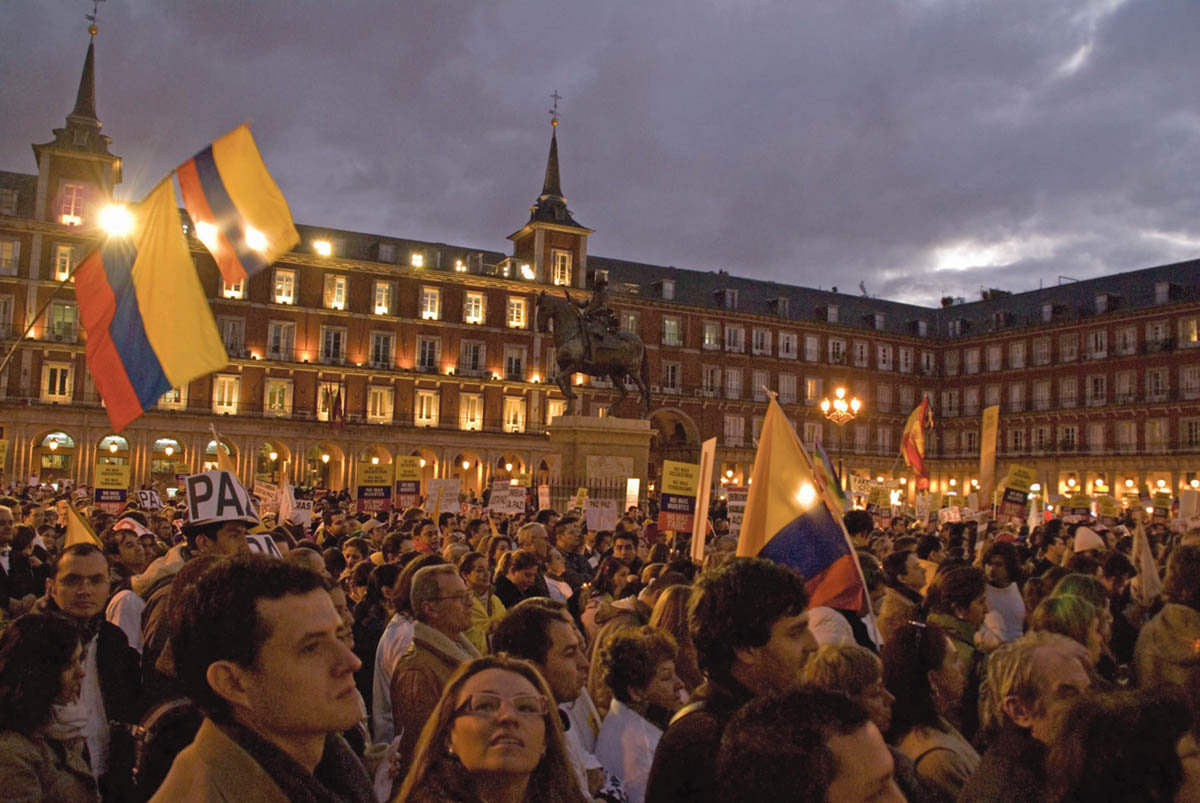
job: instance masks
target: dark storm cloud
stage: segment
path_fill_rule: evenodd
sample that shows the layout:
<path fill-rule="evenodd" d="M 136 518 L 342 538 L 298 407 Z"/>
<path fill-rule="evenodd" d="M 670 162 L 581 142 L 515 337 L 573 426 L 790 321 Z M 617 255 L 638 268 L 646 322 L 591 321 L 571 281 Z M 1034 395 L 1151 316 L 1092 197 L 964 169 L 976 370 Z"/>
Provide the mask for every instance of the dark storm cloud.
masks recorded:
<path fill-rule="evenodd" d="M 539 190 L 548 139 L 548 93 L 557 88 L 564 97 L 560 143 L 564 189 L 577 218 L 594 229 L 592 253 L 854 291 L 860 280 L 872 295 L 926 303 L 947 295 L 975 297 L 981 287 L 1032 289 L 1061 275 L 1081 278 L 1195 257 L 1199 253 L 1200 57 L 1192 40 L 1200 25 L 1200 3 L 1107 0 L 1074 3 L 845 0 L 839 3 L 672 0 L 654 2 L 337 2 L 110 0 L 102 5 L 97 57 L 100 115 L 126 165 L 125 196 L 137 197 L 192 151 L 242 120 L 250 120 L 266 158 L 301 222 L 502 250 Z M 4 116 L 0 121 L 0 169 L 34 172 L 28 143 L 44 141 L 70 108 L 84 49 L 82 1 L 7 2 L 0 13 Z"/>

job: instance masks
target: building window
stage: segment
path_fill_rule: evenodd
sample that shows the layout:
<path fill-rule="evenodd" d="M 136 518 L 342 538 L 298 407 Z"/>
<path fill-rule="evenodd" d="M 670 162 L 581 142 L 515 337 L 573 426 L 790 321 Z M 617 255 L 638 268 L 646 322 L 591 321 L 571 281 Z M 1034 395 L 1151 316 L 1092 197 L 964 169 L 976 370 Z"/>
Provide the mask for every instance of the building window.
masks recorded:
<path fill-rule="evenodd" d="M 185 385 L 179 388 L 173 388 L 162 395 L 158 402 L 158 408 L 168 410 L 181 410 L 186 409 L 187 405 L 188 391 L 188 386 Z"/>
<path fill-rule="evenodd" d="M 458 374 L 469 376 L 480 376 L 484 370 L 485 344 L 479 341 L 465 341 L 461 341 L 459 363 L 457 367 Z"/>
<path fill-rule="evenodd" d="M 327 275 L 325 279 L 324 296 L 324 306 L 329 309 L 345 310 L 347 305 L 347 277 L 338 275 Z"/>
<path fill-rule="evenodd" d="M 912 373 L 913 369 L 913 350 L 910 348 L 902 348 L 898 350 L 899 361 L 898 362 L 899 371 L 902 373 Z"/>
<path fill-rule="evenodd" d="M 804 359 L 808 362 L 817 362 L 819 359 L 820 348 L 819 347 L 819 337 L 815 335 L 806 335 L 804 339 L 805 349 L 805 354 Z"/>
<path fill-rule="evenodd" d="M 391 332 L 371 332 L 369 362 L 371 367 L 375 368 L 388 369 L 392 368 L 394 338 Z"/>
<path fill-rule="evenodd" d="M 1025 367 L 1026 345 L 1024 341 L 1017 341 L 1009 344 L 1009 369 L 1022 369 Z"/>
<path fill-rule="evenodd" d="M 780 403 L 787 404 L 794 404 L 797 400 L 796 392 L 797 388 L 796 383 L 796 377 L 791 374 L 783 374 L 781 373 L 778 378 L 778 393 Z M 761 392 L 756 386 L 756 394 Z M 764 385 L 766 372 L 763 372 L 764 376 Z"/>
<path fill-rule="evenodd" d="M 1021 429 L 1008 429 L 1008 445 L 1010 453 L 1022 453 L 1025 449 L 1025 432 Z"/>
<path fill-rule="evenodd" d="M 479 325 L 484 323 L 485 317 L 485 293 L 469 291 L 465 295 L 464 301 L 463 322 L 469 324 L 474 324 Z"/>
<path fill-rule="evenodd" d="M 232 357 L 242 357 L 247 356 L 244 337 L 245 323 L 244 318 L 218 317 L 217 322 L 226 350 Z"/>
<path fill-rule="evenodd" d="M 1136 373 L 1133 371 L 1121 371 L 1116 373 L 1115 378 L 1115 385 L 1116 403 L 1121 404 L 1133 402 L 1136 398 Z"/>
<path fill-rule="evenodd" d="M 1200 447 L 1200 419 L 1187 419 L 1181 421 L 1181 436 L 1184 446 L 1191 448 Z"/>
<path fill-rule="evenodd" d="M 483 395 L 467 393 L 459 395 L 460 421 L 460 429 L 468 431 L 478 431 L 482 429 L 483 423 Z"/>
<path fill-rule="evenodd" d="M 1002 347 L 999 345 L 992 345 L 987 348 L 986 357 L 988 371 L 998 371 L 1002 369 Z"/>
<path fill-rule="evenodd" d="M 1047 380 L 1041 380 L 1033 382 L 1033 406 L 1035 410 L 1041 411 L 1049 409 L 1050 405 L 1050 382 Z"/>
<path fill-rule="evenodd" d="M 682 343 L 681 330 L 681 322 L 678 317 L 670 316 L 664 316 L 662 322 L 662 344 L 668 346 L 680 346 Z M 706 348 L 707 346 L 707 323 L 706 325 Z"/>
<path fill-rule="evenodd" d="M 798 338 L 795 333 L 784 332 L 780 332 L 778 339 L 778 357 L 788 359 L 795 359 L 797 356 L 797 346 Z"/>
<path fill-rule="evenodd" d="M 751 380 L 751 392 L 752 396 L 755 401 L 767 401 L 767 387 L 769 383 L 769 372 L 765 370 L 753 370 Z M 792 380 L 793 402 L 795 393 L 795 378 L 793 375 Z"/>
<path fill-rule="evenodd" d="M 946 417 L 957 417 L 959 414 L 959 390 L 947 390 L 942 392 L 942 414 Z"/>
<path fill-rule="evenodd" d="M 621 331 L 631 334 L 638 335 L 640 326 L 639 313 L 635 311 L 622 311 L 620 315 L 620 327 Z"/>
<path fill-rule="evenodd" d="M 323 326 L 321 335 L 322 339 L 321 354 L 321 361 L 328 363 L 339 364 L 344 360 L 346 341 L 346 327 L 339 327 Z"/>
<path fill-rule="evenodd" d="M 834 324 L 838 323 L 838 305 L 828 305 L 825 309 L 825 319 L 827 323 Z"/>
<path fill-rule="evenodd" d="M 1088 355 L 1090 359 L 1103 358 L 1107 356 L 1107 330 L 1101 329 L 1089 331 L 1087 339 L 1088 349 Z"/>
<path fill-rule="evenodd" d="M 899 390 L 899 404 L 902 411 L 911 410 L 915 405 L 915 391 L 913 387 L 908 385 L 902 385 Z"/>
<path fill-rule="evenodd" d="M 740 447 L 744 445 L 744 440 L 745 418 L 742 416 L 726 415 L 724 419 L 724 445 L 732 447 Z"/>
<path fill-rule="evenodd" d="M 963 450 L 965 454 L 971 454 L 978 453 L 979 449 L 978 435 L 978 431 L 972 429 L 967 431 L 963 435 Z"/>
<path fill-rule="evenodd" d="M 965 350 L 964 370 L 967 375 L 973 375 L 979 373 L 980 367 L 980 352 L 978 348 Z"/>
<path fill-rule="evenodd" d="M 674 299 L 675 289 L 675 284 L 674 280 L 668 279 L 663 279 L 659 281 L 660 293 L 660 297 L 664 300 L 670 301 Z"/>
<path fill-rule="evenodd" d="M 1147 400 L 1151 402 L 1156 402 L 1167 401 L 1169 394 L 1169 374 L 1167 368 L 1155 368 L 1147 370 L 1146 376 L 1147 386 Z"/>
<path fill-rule="evenodd" d="M 770 330 L 756 328 L 752 330 L 752 353 L 758 355 L 770 355 L 772 350 L 771 345 L 772 336 Z"/>
<path fill-rule="evenodd" d="M 295 332 L 296 326 L 294 322 L 276 321 L 270 321 L 268 327 L 267 355 L 269 359 L 284 360 L 291 360 L 293 355 Z"/>
<path fill-rule="evenodd" d="M 82 225 L 87 192 L 87 188 L 85 184 L 67 182 L 60 185 L 60 193 L 61 197 L 59 222 L 65 225 L 77 226 Z"/>
<path fill-rule="evenodd" d="M 888 384 L 879 384 L 877 390 L 876 407 L 881 412 L 892 412 L 892 386 Z"/>
<path fill-rule="evenodd" d="M 1042 337 L 1033 340 L 1033 364 L 1040 366 L 1049 364 L 1051 360 L 1051 342 L 1049 337 Z"/>
<path fill-rule="evenodd" d="M 13 216 L 17 214 L 18 190 L 4 188 L 0 190 L 0 215 Z"/>
<path fill-rule="evenodd" d="M 681 363 L 674 363 L 664 362 L 662 365 L 662 392 L 667 393 L 679 393 L 681 388 L 680 380 L 681 372 Z"/>
<path fill-rule="evenodd" d="M 1065 335 L 1060 338 L 1059 349 L 1060 362 L 1073 362 L 1078 360 L 1078 334 Z"/>
<path fill-rule="evenodd" d="M 846 364 L 845 340 L 833 338 L 828 339 L 828 359 L 831 364 Z"/>
<path fill-rule="evenodd" d="M 296 273 L 292 270 L 276 269 L 274 273 L 274 301 L 278 304 L 291 305 L 295 303 L 296 295 Z"/>
<path fill-rule="evenodd" d="M 724 289 L 716 291 L 715 295 L 720 306 L 726 309 L 732 310 L 736 310 L 738 306 L 738 301 L 739 291 L 735 289 Z"/>
<path fill-rule="evenodd" d="M 526 353 L 526 348 L 523 346 L 505 345 L 504 350 L 504 373 L 506 379 L 524 381 L 524 369 Z"/>
<path fill-rule="evenodd" d="M 508 328 L 524 329 L 527 325 L 527 299 L 520 297 L 509 296 L 507 301 L 506 324 Z"/>
<path fill-rule="evenodd" d="M 739 326 L 726 326 L 725 333 L 725 350 L 730 352 L 741 353 L 744 349 L 744 329 Z"/>
<path fill-rule="evenodd" d="M 45 363 L 43 367 L 42 402 L 66 403 L 70 402 L 73 396 L 73 366 L 68 363 Z"/>
<path fill-rule="evenodd" d="M 822 443 L 823 428 L 820 422 L 811 422 L 805 421 L 803 428 L 803 442 L 810 448 L 816 444 Z"/>
<path fill-rule="evenodd" d="M 1023 412 L 1025 409 L 1025 387 L 1023 383 L 1014 383 L 1009 386 L 1009 406 L 1010 412 Z"/>
<path fill-rule="evenodd" d="M 820 377 L 805 377 L 805 394 L 804 403 L 809 406 L 816 405 L 821 397 L 823 381 Z"/>
<path fill-rule="evenodd" d="M 884 371 L 888 371 L 892 370 L 892 345 L 879 344 L 877 347 L 877 369 Z"/>
<path fill-rule="evenodd" d="M 264 404 L 264 412 L 267 416 L 280 417 L 288 416 L 292 413 L 293 395 L 293 381 L 284 379 L 268 378 L 265 383 Z"/>
<path fill-rule="evenodd" d="M 702 369 L 702 394 L 710 396 L 716 395 L 720 391 L 721 379 L 721 370 L 719 366 L 705 365 Z"/>
<path fill-rule="evenodd" d="M 20 246 L 20 241 L 13 238 L 0 239 L 0 275 L 6 275 L 13 276 L 17 275 L 19 262 Z"/>
<path fill-rule="evenodd" d="M 1131 355 L 1137 352 L 1137 326 L 1128 326 L 1117 329 L 1115 335 L 1115 352 L 1119 355 Z"/>
<path fill-rule="evenodd" d="M 392 421 L 394 392 L 391 387 L 369 386 L 367 403 L 367 421 L 374 423 L 388 423 Z"/>
<path fill-rule="evenodd" d="M 241 300 L 245 298 L 246 280 L 242 279 L 234 284 L 229 284 L 223 277 L 221 283 L 222 287 L 221 296 L 225 299 Z"/>
<path fill-rule="evenodd" d="M 394 289 L 392 282 L 380 281 L 375 281 L 374 286 L 374 311 L 376 315 L 392 315 L 392 310 Z"/>
<path fill-rule="evenodd" d="M 1075 377 L 1064 377 L 1060 380 L 1059 395 L 1059 406 L 1063 408 L 1072 408 L 1077 406 L 1078 400 L 1078 395 L 1077 381 Z"/>
<path fill-rule="evenodd" d="M 213 382 L 213 392 L 212 396 L 213 412 L 218 415 L 223 414 L 236 415 L 238 407 L 239 377 L 235 375 L 215 375 Z"/>
<path fill-rule="evenodd" d="M 1181 347 L 1195 347 L 1200 345 L 1200 318 L 1193 317 L 1179 320 L 1179 339 Z M 0 242 L 0 247 L 2 247 L 2 242 Z"/>
<path fill-rule="evenodd" d="M 742 370 L 730 368 L 725 370 L 725 396 L 729 399 L 740 399 L 742 392 Z"/>
<path fill-rule="evenodd" d="M 1169 347 L 1169 325 L 1167 321 L 1155 321 L 1146 324 L 1145 330 L 1146 346 L 1148 351 L 1162 351 Z M 1134 329 L 1134 336 L 1133 351 L 1130 351 L 1131 354 L 1136 352 L 1136 329 Z"/>
<path fill-rule="evenodd" d="M 439 395 L 437 391 L 429 390 L 416 390 L 414 396 L 414 425 L 421 427 L 438 427 L 439 415 Z"/>
<path fill-rule="evenodd" d="M 14 297 L 11 295 L 0 296 L 0 337 L 9 337 L 11 333 L 12 327 L 14 303 Z"/>
<path fill-rule="evenodd" d="M 437 372 L 439 362 L 441 341 L 438 337 L 417 336 L 417 356 L 416 367 L 419 372 Z"/>
<path fill-rule="evenodd" d="M 63 244 L 56 244 L 55 249 L 54 280 L 62 282 L 67 280 L 71 277 L 71 273 L 74 266 L 74 246 Z"/>
<path fill-rule="evenodd" d="M 1115 428 L 1116 440 L 1116 445 L 1118 452 L 1125 454 L 1134 453 L 1137 447 L 1137 427 L 1136 422 L 1130 421 L 1118 421 Z"/>
<path fill-rule="evenodd" d="M 378 247 L 378 261 L 390 263 L 394 263 L 395 259 L 395 243 L 380 243 Z"/>
<path fill-rule="evenodd" d="M 989 407 L 998 406 L 1001 400 L 1001 385 L 987 385 L 984 391 L 985 405 Z"/>
<path fill-rule="evenodd" d="M 980 409 L 980 396 L 978 387 L 970 387 L 965 390 L 963 397 L 964 401 L 964 409 L 963 414 L 969 416 L 973 416 L 978 414 Z"/>
<path fill-rule="evenodd" d="M 566 400 L 558 399 L 548 399 L 546 405 L 547 414 L 546 419 L 547 424 L 552 423 L 555 418 L 565 415 L 566 409 Z"/>
<path fill-rule="evenodd" d="M 867 367 L 869 360 L 869 347 L 867 343 L 863 341 L 853 341 L 854 365 L 857 367 Z"/>
<path fill-rule="evenodd" d="M 559 250 L 552 250 L 552 257 L 553 267 L 552 284 L 559 286 L 571 286 L 571 253 Z"/>
<path fill-rule="evenodd" d="M 711 350 L 721 348 L 720 331 L 720 324 L 715 322 L 709 322 L 705 321 L 703 325 L 703 348 Z"/>
<path fill-rule="evenodd" d="M 1093 375 L 1088 377 L 1087 384 L 1087 402 L 1088 406 L 1103 406 L 1106 402 L 1106 391 L 1107 387 L 1106 376 L 1102 375 Z"/>
<path fill-rule="evenodd" d="M 1163 453 L 1166 449 L 1168 437 L 1169 420 L 1164 418 L 1146 420 L 1145 427 L 1145 450 L 1150 453 Z"/>
<path fill-rule="evenodd" d="M 441 316 L 440 310 L 441 304 L 440 288 L 426 286 L 421 288 L 420 295 L 420 314 L 422 319 L 427 320 L 439 320 Z"/>
<path fill-rule="evenodd" d="M 1190 400 L 1200 398 L 1200 365 L 1189 365 L 1181 367 L 1180 372 L 1180 389 L 1182 397 Z"/>
<path fill-rule="evenodd" d="M 318 384 L 317 393 L 317 407 L 316 412 L 317 420 L 324 422 L 331 421 L 335 416 L 333 411 L 337 410 L 339 415 L 344 411 L 344 402 L 341 383 L 336 381 L 323 381 Z"/>
<path fill-rule="evenodd" d="M 76 342 L 79 322 L 77 305 L 73 303 L 56 303 L 51 306 L 49 325 L 51 339 L 57 342 L 71 343 Z"/>
<path fill-rule="evenodd" d="M 765 418 L 762 416 L 753 416 L 751 420 L 752 426 L 752 444 L 756 446 L 760 438 Z"/>
<path fill-rule="evenodd" d="M 523 432 L 525 428 L 526 410 L 526 401 L 525 397 L 505 396 L 503 400 L 503 427 L 506 432 Z"/>

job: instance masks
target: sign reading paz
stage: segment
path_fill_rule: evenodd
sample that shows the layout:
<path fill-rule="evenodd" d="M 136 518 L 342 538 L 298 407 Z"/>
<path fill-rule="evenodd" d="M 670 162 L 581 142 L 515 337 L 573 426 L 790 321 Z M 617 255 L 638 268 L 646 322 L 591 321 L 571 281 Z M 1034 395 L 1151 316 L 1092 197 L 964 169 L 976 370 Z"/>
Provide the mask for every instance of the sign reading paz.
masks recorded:
<path fill-rule="evenodd" d="M 189 476 L 184 483 L 188 509 L 189 522 L 197 524 L 219 521 L 257 521 L 257 512 L 250 496 L 233 475 L 226 471 L 215 470 Z"/>

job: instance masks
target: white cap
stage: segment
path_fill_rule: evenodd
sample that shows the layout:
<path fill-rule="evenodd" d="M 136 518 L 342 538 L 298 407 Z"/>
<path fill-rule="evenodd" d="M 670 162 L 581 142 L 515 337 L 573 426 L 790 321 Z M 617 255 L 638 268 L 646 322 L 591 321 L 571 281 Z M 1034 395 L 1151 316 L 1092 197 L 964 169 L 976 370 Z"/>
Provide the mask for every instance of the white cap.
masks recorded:
<path fill-rule="evenodd" d="M 1105 542 L 1095 531 L 1086 526 L 1082 526 L 1077 529 L 1074 540 L 1073 551 L 1078 553 L 1095 549 L 1102 550 L 1106 548 Z"/>

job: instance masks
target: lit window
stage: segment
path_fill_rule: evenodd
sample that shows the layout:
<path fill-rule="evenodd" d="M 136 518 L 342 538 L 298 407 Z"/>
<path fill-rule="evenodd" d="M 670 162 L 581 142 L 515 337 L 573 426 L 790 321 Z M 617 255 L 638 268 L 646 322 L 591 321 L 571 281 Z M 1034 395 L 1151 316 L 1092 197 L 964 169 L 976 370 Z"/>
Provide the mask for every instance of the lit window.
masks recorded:
<path fill-rule="evenodd" d="M 20 241 L 16 239 L 0 239 L 0 275 L 16 275 L 18 270 L 20 247 Z"/>
<path fill-rule="evenodd" d="M 441 343 L 440 338 L 420 336 L 417 339 L 417 359 L 416 364 L 417 370 L 424 372 L 437 372 Z"/>
<path fill-rule="evenodd" d="M 318 240 L 313 242 L 313 248 L 316 253 L 327 258 L 332 255 L 332 245 L 330 241 L 326 240 Z"/>
<path fill-rule="evenodd" d="M 680 319 L 673 316 L 664 316 L 662 326 L 662 341 L 663 345 L 674 346 L 678 346 L 682 344 L 681 329 Z"/>
<path fill-rule="evenodd" d="M 460 415 L 460 429 L 470 431 L 477 431 L 483 428 L 483 398 L 481 394 L 471 394 L 465 393 L 459 395 Z"/>
<path fill-rule="evenodd" d="M 509 345 L 504 347 L 504 374 L 506 379 L 524 381 L 524 367 L 526 350 L 524 346 L 513 346 Z"/>
<path fill-rule="evenodd" d="M 346 308 L 347 293 L 347 277 L 336 275 L 327 275 L 325 278 L 325 306 L 330 309 L 343 310 Z"/>
<path fill-rule="evenodd" d="M 274 273 L 274 301 L 278 304 L 286 304 L 290 305 L 295 303 L 295 272 L 291 270 L 276 269 Z"/>
<path fill-rule="evenodd" d="M 472 324 L 483 324 L 485 317 L 485 293 L 468 291 L 465 295 L 463 319 L 465 323 Z"/>
<path fill-rule="evenodd" d="M 367 410 L 367 420 L 373 423 L 388 423 L 392 420 L 394 392 L 392 388 L 373 386 L 369 388 Z"/>
<path fill-rule="evenodd" d="M 57 281 L 65 281 L 70 278 L 72 269 L 74 265 L 74 250 L 73 246 L 62 244 L 57 244 L 55 250 L 55 256 L 54 279 Z"/>
<path fill-rule="evenodd" d="M 216 375 L 213 381 L 213 392 L 212 396 L 213 412 L 218 415 L 223 414 L 233 415 L 237 413 L 238 401 L 239 377 L 227 375 Z"/>
<path fill-rule="evenodd" d="M 0 297 L 0 337 L 8 337 L 11 331 L 14 305 L 14 297 L 11 295 L 4 295 Z"/>
<path fill-rule="evenodd" d="M 414 426 L 437 427 L 439 419 L 439 395 L 437 391 L 427 390 L 416 390 L 414 397 Z"/>
<path fill-rule="evenodd" d="M 162 409 L 173 410 L 179 410 L 186 409 L 188 397 L 188 385 L 183 386 L 169 390 L 161 396 L 158 403 L 158 407 Z"/>
<path fill-rule="evenodd" d="M 278 321 L 270 321 L 268 327 L 267 357 L 271 359 L 288 360 L 292 359 L 296 327 L 294 322 Z"/>
<path fill-rule="evenodd" d="M 457 371 L 458 375 L 477 376 L 482 374 L 484 369 L 485 346 L 484 342 L 463 340 L 460 347 L 460 356 Z"/>
<path fill-rule="evenodd" d="M 390 282 L 382 281 L 376 281 L 374 289 L 374 310 L 376 315 L 390 315 L 392 308 L 393 287 Z"/>
<path fill-rule="evenodd" d="M 76 342 L 79 322 L 77 305 L 73 303 L 55 303 L 51 306 L 48 335 L 57 342 Z"/>
<path fill-rule="evenodd" d="M 526 299 L 517 297 L 509 297 L 507 301 L 507 308 L 506 323 L 508 328 L 526 328 L 526 315 L 527 303 Z"/>
<path fill-rule="evenodd" d="M 388 332 L 372 332 L 369 361 L 372 368 L 391 368 L 392 364 L 393 342 L 393 335 Z"/>
<path fill-rule="evenodd" d="M 422 287 L 420 299 L 421 318 L 425 320 L 440 320 L 440 289 L 432 287 Z"/>
<path fill-rule="evenodd" d="M 222 297 L 226 299 L 245 299 L 245 278 L 235 284 L 231 285 L 222 278 Z"/>
<path fill-rule="evenodd" d="M 455 272 L 467 272 L 468 268 L 466 264 L 460 259 L 455 260 Z"/>
<path fill-rule="evenodd" d="M 0 215 L 7 215 L 9 216 L 16 215 L 17 210 L 18 190 L 5 188 L 0 190 Z"/>
<path fill-rule="evenodd" d="M 424 254 L 417 252 L 413 252 L 410 257 L 410 264 L 412 267 L 421 268 L 424 266 Z"/>
<path fill-rule="evenodd" d="M 65 183 L 61 185 L 60 224 L 76 226 L 83 224 L 84 207 L 86 198 L 86 186 L 78 183 Z"/>
<path fill-rule="evenodd" d="M 346 339 L 346 327 L 322 327 L 321 358 L 323 362 L 339 364 L 344 360 Z"/>
<path fill-rule="evenodd" d="M 505 432 L 523 432 L 525 427 L 526 409 L 526 401 L 524 397 L 505 396 L 503 402 L 503 424 Z"/>
<path fill-rule="evenodd" d="M 284 417 L 290 415 L 292 410 L 293 390 L 293 381 L 284 379 L 268 378 L 266 382 L 264 400 L 264 411 L 266 415 L 276 417 Z"/>
<path fill-rule="evenodd" d="M 782 358 L 793 359 L 797 358 L 797 347 L 798 339 L 796 333 L 786 333 L 780 332 L 778 342 L 778 356 Z"/>
<path fill-rule="evenodd" d="M 562 286 L 571 286 L 571 254 L 565 251 L 555 250 L 553 253 L 553 269 L 552 284 Z"/>
<path fill-rule="evenodd" d="M 63 403 L 70 402 L 73 395 L 73 367 L 67 363 L 45 363 L 43 367 L 42 400 L 46 402 Z"/>

